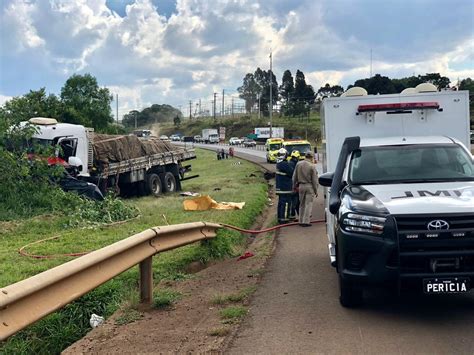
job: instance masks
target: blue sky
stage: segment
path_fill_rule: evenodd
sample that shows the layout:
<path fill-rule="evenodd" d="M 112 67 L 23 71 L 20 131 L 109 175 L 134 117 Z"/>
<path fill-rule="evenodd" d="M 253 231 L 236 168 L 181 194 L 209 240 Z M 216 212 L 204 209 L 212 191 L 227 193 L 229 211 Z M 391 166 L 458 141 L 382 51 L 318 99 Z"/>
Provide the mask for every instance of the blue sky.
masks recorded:
<path fill-rule="evenodd" d="M 166 103 L 185 106 L 191 100 L 209 100 L 213 92 L 235 92 L 246 72 L 253 72 L 257 66 L 268 68 L 268 55 L 271 48 L 274 54 L 274 72 L 280 82 L 284 69 L 304 71 L 308 82 L 317 89 L 327 82 L 347 86 L 357 79 L 368 77 L 370 70 L 370 50 L 373 54 L 373 73 L 396 77 L 438 72 L 454 81 L 458 78 L 474 77 L 474 1 L 463 0 L 227 0 L 0 0 L 0 104 L 11 97 L 44 87 L 56 95 L 68 77 L 75 73 L 90 73 L 97 77 L 100 85 L 109 87 L 112 93 L 118 93 L 120 114 L 156 103 Z"/>

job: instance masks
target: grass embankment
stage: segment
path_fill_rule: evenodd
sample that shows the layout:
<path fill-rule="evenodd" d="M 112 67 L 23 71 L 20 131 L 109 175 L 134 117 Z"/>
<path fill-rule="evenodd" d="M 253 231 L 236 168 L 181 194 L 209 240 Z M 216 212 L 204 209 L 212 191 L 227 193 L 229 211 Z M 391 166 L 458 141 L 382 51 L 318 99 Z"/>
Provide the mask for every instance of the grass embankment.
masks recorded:
<path fill-rule="evenodd" d="M 237 165 L 232 164 L 236 159 L 217 161 L 214 153 L 198 149 L 198 159 L 192 161 L 193 173 L 199 174 L 200 178 L 183 182 L 183 189 L 209 195 L 218 201 L 247 202 L 243 210 L 190 212 L 183 211 L 182 203 L 184 198 L 176 194 L 157 198 L 147 197 L 128 200 L 125 203 L 137 206 L 141 211 L 141 217 L 119 225 L 86 229 L 77 229 L 67 225 L 68 217 L 57 215 L 40 216 L 28 220 L 8 222 L 0 222 L 0 269 L 0 287 L 11 284 L 63 263 L 71 259 L 67 257 L 51 259 L 35 259 L 19 256 L 18 249 L 26 244 L 56 235 L 62 235 L 59 239 L 29 246 L 28 253 L 46 255 L 96 250 L 153 226 L 199 221 L 223 222 L 243 227 L 249 227 L 264 208 L 267 200 L 267 186 L 256 166 L 247 162 Z M 45 354 L 57 353 L 84 335 L 89 329 L 89 317 L 93 313 L 108 317 L 126 301 L 136 296 L 138 281 L 138 266 L 126 272 L 57 312 L 49 316 L 11 338 L 0 349 L 0 353 L 34 353 Z M 154 277 L 156 281 L 167 279 L 179 280 L 187 277 L 185 269 L 190 262 L 197 261 L 205 262 L 210 259 L 239 254 L 244 244 L 244 237 L 238 233 L 225 230 L 220 230 L 217 238 L 208 242 L 191 245 L 161 254 L 153 258 Z"/>
<path fill-rule="evenodd" d="M 257 127 L 264 127 L 268 126 L 269 118 L 263 116 L 260 120 L 255 114 L 250 116 L 230 117 L 217 118 L 215 122 L 212 118 L 200 118 L 193 120 L 185 119 L 178 130 L 172 123 L 164 123 L 159 125 L 159 134 L 163 134 L 170 135 L 179 132 L 188 136 L 201 135 L 202 129 L 209 128 L 213 128 L 226 127 L 226 135 L 227 139 L 234 136 L 241 137 L 253 132 L 253 129 Z M 275 127 L 285 127 L 285 137 L 290 139 L 296 137 L 307 138 L 313 143 L 317 142 L 321 139 L 320 120 L 319 113 L 312 112 L 310 117 L 284 117 L 274 116 L 271 124 Z"/>

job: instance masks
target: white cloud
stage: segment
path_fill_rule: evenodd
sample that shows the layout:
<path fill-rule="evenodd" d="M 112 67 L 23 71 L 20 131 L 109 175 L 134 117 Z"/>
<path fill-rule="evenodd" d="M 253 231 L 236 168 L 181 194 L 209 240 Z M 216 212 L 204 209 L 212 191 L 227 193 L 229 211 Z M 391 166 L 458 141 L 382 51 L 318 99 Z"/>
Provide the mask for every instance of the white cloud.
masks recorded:
<path fill-rule="evenodd" d="M 11 100 L 13 98 L 12 96 L 8 96 L 0 94 L 0 106 L 4 104 L 7 101 Z"/>

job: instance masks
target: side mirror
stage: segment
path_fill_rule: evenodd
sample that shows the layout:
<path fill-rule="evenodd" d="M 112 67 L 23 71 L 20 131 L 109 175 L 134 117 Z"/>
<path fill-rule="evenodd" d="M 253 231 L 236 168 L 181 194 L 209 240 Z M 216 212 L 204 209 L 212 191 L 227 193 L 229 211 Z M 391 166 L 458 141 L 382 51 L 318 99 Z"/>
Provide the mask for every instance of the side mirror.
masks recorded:
<path fill-rule="evenodd" d="M 81 172 L 83 165 L 83 164 L 82 160 L 79 158 L 74 156 L 70 156 L 68 160 L 68 164 L 71 166 L 77 167 Z"/>
<path fill-rule="evenodd" d="M 320 186 L 331 187 L 334 176 L 334 172 L 328 172 L 321 175 L 320 174 L 319 180 L 319 184 L 322 185 Z"/>

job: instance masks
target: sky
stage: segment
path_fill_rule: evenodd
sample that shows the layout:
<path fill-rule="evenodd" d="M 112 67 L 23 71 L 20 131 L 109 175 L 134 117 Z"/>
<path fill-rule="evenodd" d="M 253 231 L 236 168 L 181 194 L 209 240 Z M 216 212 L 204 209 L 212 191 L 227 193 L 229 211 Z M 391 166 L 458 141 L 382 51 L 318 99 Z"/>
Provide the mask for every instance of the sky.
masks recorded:
<path fill-rule="evenodd" d="M 468 77 L 474 78 L 474 0 L 199 0 L 0 0 L 0 104 L 12 97 L 45 87 L 48 92 L 57 94 L 70 75 L 89 73 L 96 77 L 100 86 L 106 86 L 119 97 L 119 117 L 133 109 L 141 109 L 155 103 L 186 107 L 190 101 L 210 100 L 214 92 L 238 95 L 236 91 L 246 73 L 255 71 L 257 67 L 268 70 L 270 50 L 273 55 L 273 70 L 280 83 L 284 70 L 289 69 L 294 75 L 297 69 L 304 71 L 307 82 L 317 89 L 327 83 L 346 86 L 358 79 L 369 77 L 371 71 L 393 78 L 436 72 L 449 77 L 452 82 Z"/>

